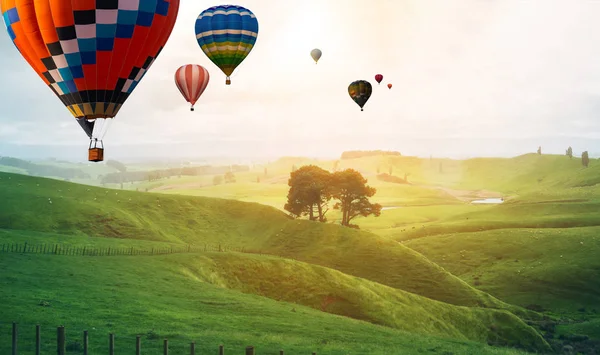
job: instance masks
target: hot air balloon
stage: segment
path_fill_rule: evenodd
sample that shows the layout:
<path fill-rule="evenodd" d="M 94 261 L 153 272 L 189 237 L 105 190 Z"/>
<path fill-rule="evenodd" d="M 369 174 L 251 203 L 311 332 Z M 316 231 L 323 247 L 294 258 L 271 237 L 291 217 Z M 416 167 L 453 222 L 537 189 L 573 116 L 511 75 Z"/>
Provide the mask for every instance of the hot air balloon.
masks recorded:
<path fill-rule="evenodd" d="M 366 103 L 370 97 L 372 92 L 372 85 L 368 81 L 364 80 L 358 80 L 353 82 L 349 85 L 348 90 L 351 98 L 358 104 L 363 112 L 363 107 Z"/>
<path fill-rule="evenodd" d="M 375 79 L 378 83 L 379 85 L 383 79 L 383 75 L 381 74 L 376 74 L 375 77 Z"/>
<path fill-rule="evenodd" d="M 176 72 L 174 78 L 177 87 L 186 100 L 191 106 L 190 110 L 194 112 L 194 105 L 207 87 L 210 78 L 209 73 L 205 68 L 199 65 L 192 64 L 188 64 L 180 67 Z"/>
<path fill-rule="evenodd" d="M 78 122 L 90 139 L 88 159 L 96 162 L 104 159 L 103 137 L 109 124 L 154 62 L 169 38 L 177 17 L 180 0 L 146 0 L 126 1 L 104 0 L 89 1 L 57 0 L 0 0 L 0 7 L 8 33 L 15 46 L 44 82 L 59 98 Z"/>
<path fill-rule="evenodd" d="M 258 22 L 254 14 L 249 10 L 241 6 L 233 5 L 221 5 L 208 8 L 201 13 L 198 17 L 195 24 L 195 30 L 197 41 L 203 51 L 210 60 L 221 69 L 226 76 L 226 85 L 230 85 L 231 82 L 230 77 L 235 69 L 248 55 L 252 49 L 256 41 L 258 32 Z"/>
<path fill-rule="evenodd" d="M 319 59 L 320 59 L 322 55 L 322 51 L 319 49 L 316 48 L 312 50 L 310 54 L 312 58 L 315 62 L 316 65 Z"/>
<path fill-rule="evenodd" d="M 392 88 L 392 84 L 390 83 L 388 84 L 387 85 L 388 89 L 391 89 Z"/>

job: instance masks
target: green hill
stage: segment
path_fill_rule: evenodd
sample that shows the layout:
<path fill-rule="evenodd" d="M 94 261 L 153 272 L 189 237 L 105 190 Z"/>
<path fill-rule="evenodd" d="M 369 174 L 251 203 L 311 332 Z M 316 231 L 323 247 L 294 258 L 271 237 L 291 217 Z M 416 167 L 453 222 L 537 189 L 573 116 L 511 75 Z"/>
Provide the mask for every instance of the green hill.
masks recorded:
<path fill-rule="evenodd" d="M 368 300 L 371 293 L 381 294 L 380 306 L 359 302 L 356 309 L 342 308 L 347 316 L 369 315 L 366 319 L 379 323 L 420 332 L 427 335 L 462 334 L 462 339 L 474 339 L 513 344 L 539 349 L 546 345 L 534 331 L 508 312 L 512 311 L 522 316 L 537 318 L 534 313 L 515 308 L 475 289 L 417 253 L 399 244 L 372 234 L 331 225 L 305 221 L 295 221 L 273 208 L 247 203 L 218 199 L 160 195 L 97 188 L 51 180 L 11 174 L 0 174 L 0 195 L 4 197 L 0 209 L 0 223 L 3 228 L 17 231 L 4 233 L 12 240 L 28 241 L 32 232 L 56 233 L 47 237 L 50 244 L 65 236 L 69 243 L 89 243 L 90 237 L 113 237 L 112 241 L 119 243 L 170 243 L 183 244 L 220 243 L 244 247 L 258 252 L 283 256 L 337 270 L 345 274 L 326 271 L 332 275 L 327 278 L 338 280 L 339 289 L 323 284 L 314 290 L 316 296 L 353 289 L 350 285 L 358 284 L 366 292 L 354 294 L 355 300 Z M 436 313 L 436 332 L 422 324 L 408 328 L 398 320 L 392 321 L 384 319 L 385 309 L 382 305 L 390 304 L 402 311 L 412 307 L 424 320 Z M 448 304 L 438 303 L 397 290 L 407 291 L 454 305 L 500 308 L 505 311 L 479 310 L 458 311 Z M 326 269 L 286 260 L 282 265 L 302 269 L 310 268 L 305 282 L 313 280 L 315 275 Z M 468 331 L 466 326 L 449 324 L 455 315 L 461 322 L 474 321 L 478 326 Z M 232 272 L 218 272 L 220 278 L 229 282 L 240 276 Z M 250 282 L 237 283 L 227 285 L 248 292 L 240 288 L 242 284 L 251 289 L 257 285 Z M 239 260 L 253 260 L 251 255 L 238 254 Z M 302 304 L 300 293 L 297 298 L 284 300 Z M 261 263 L 272 263 L 274 259 L 260 258 Z M 39 241 L 44 235 L 37 234 L 30 237 Z M 361 282 L 349 275 L 366 279 Z M 274 296 L 270 291 L 259 295 Z M 184 260 L 179 256 L 171 260 Z M 397 289 L 386 288 L 383 284 Z"/>
<path fill-rule="evenodd" d="M 107 349 L 108 333 L 115 333 L 117 353 L 132 353 L 135 348 L 135 335 L 142 335 L 143 352 L 160 353 L 164 337 L 168 338 L 172 353 L 185 353 L 191 341 L 196 341 L 198 354 L 216 353 L 219 344 L 224 344 L 226 353 L 239 353 L 248 345 L 254 345 L 260 353 L 275 353 L 282 348 L 288 353 L 312 353 L 337 355 L 365 353 L 383 355 L 400 352 L 404 354 L 442 353 L 465 354 L 518 354 L 517 351 L 490 347 L 481 343 L 443 339 L 439 337 L 413 334 L 394 329 L 321 312 L 299 305 L 274 301 L 263 297 L 246 294 L 216 286 L 185 273 L 177 255 L 146 257 L 89 257 L 18 254 L 0 254 L 0 299 L 3 305 L 0 333 L 7 340 L 10 336 L 10 321 L 19 320 L 19 350 L 24 353 L 34 353 L 35 324 L 42 325 L 42 352 L 49 353 L 56 350 L 56 326 L 65 324 L 68 344 L 73 350 L 79 348 L 82 331 L 88 329 L 91 353 L 101 353 Z M 0 345 L 0 354 L 10 354 L 10 341 L 2 341 Z"/>
<path fill-rule="evenodd" d="M 430 298 L 458 305 L 513 309 L 508 305 L 472 288 L 462 281 L 415 252 L 397 243 L 373 234 L 328 224 L 293 220 L 275 208 L 229 200 L 171 195 L 162 195 L 105 189 L 13 174 L 0 174 L 0 192 L 5 202 L 0 207 L 0 227 L 4 228 L 75 235 L 135 239 L 193 244 L 220 243 L 287 257 L 335 269 L 348 274 L 364 278 Z"/>

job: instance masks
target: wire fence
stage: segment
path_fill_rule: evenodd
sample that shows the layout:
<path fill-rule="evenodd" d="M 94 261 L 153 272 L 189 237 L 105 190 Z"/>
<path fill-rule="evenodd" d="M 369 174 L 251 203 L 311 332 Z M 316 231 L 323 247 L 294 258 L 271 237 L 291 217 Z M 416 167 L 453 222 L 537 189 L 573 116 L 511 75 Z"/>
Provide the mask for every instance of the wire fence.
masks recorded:
<path fill-rule="evenodd" d="M 211 245 L 207 244 L 201 245 L 189 245 L 165 247 L 140 248 L 132 247 L 100 247 L 78 246 L 55 244 L 40 244 L 18 243 L 6 243 L 1 245 L 0 252 L 15 253 L 26 253 L 56 255 L 87 256 L 129 256 L 148 255 L 146 256 L 182 253 L 215 252 L 239 252 L 248 253 L 253 252 L 242 247 L 235 247 L 223 244 Z"/>
<path fill-rule="evenodd" d="M 64 326 L 58 326 L 54 331 L 52 327 L 44 328 L 39 324 L 33 325 L 25 325 L 14 322 L 10 323 L 0 322 L 0 352 L 7 355 L 33 354 L 37 355 L 53 353 L 59 355 L 81 354 L 85 355 L 96 354 L 115 355 L 116 351 L 120 354 L 144 354 L 181 355 L 186 354 L 195 355 L 214 353 L 221 355 L 234 353 L 239 354 L 241 349 L 245 349 L 245 355 L 255 355 L 256 347 L 238 344 L 228 346 L 217 343 L 203 342 L 199 343 L 195 341 L 177 336 L 171 338 L 163 337 L 152 331 L 142 335 L 117 335 L 111 332 L 102 334 L 93 330 L 73 329 L 68 329 Z M 285 355 L 284 350 L 275 350 L 271 349 L 264 353 Z M 311 354 L 316 355 L 316 351 Z"/>

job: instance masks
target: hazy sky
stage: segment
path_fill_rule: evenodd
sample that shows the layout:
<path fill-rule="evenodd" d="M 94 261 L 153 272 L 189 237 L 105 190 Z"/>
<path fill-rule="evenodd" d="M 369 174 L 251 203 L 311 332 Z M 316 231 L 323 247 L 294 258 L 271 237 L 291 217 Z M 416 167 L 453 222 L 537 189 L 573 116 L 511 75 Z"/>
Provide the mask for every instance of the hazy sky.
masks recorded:
<path fill-rule="evenodd" d="M 134 150 L 135 145 L 169 153 L 193 146 L 199 155 L 260 154 L 274 149 L 281 155 L 337 155 L 344 149 L 393 149 L 409 154 L 430 155 L 509 155 L 535 151 L 539 143 L 560 154 L 566 141 L 577 151 L 600 152 L 600 1 L 584 0 L 447 0 L 304 0 L 300 1 L 242 0 L 235 2 L 252 10 L 259 20 L 259 35 L 254 49 L 232 76 L 232 86 L 225 86 L 225 75 L 203 54 L 194 37 L 194 24 L 199 12 L 218 3 L 201 0 L 183 0 L 176 26 L 163 52 L 120 111 L 104 140 L 112 155 L 141 154 L 145 149 Z M 73 117 L 26 63 L 3 30 L 0 39 L 2 84 L 0 90 L 3 108 L 0 112 L 0 155 L 18 155 L 14 144 L 55 144 L 72 146 L 74 159 L 85 159 L 88 139 Z M 174 70 L 186 63 L 197 63 L 207 68 L 212 79 L 192 113 L 173 82 Z M 351 80 L 368 79 L 375 89 L 363 113 L 348 95 L 347 88 Z M 309 54 L 314 47 L 324 52 L 316 66 Z M 373 76 L 381 72 L 385 79 L 379 87 Z M 394 83 L 391 91 L 384 85 Z"/>

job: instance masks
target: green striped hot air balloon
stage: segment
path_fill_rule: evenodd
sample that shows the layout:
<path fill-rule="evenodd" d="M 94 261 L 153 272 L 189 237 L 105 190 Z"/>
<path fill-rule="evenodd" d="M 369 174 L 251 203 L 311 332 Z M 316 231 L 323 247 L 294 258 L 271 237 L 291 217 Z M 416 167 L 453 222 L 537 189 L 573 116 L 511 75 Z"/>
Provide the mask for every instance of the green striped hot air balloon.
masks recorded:
<path fill-rule="evenodd" d="M 256 41 L 258 32 L 258 22 L 255 15 L 249 10 L 241 6 L 233 5 L 221 5 L 211 7 L 203 11 L 196 20 L 195 27 L 196 38 L 199 45 L 210 60 L 221 69 L 226 76 L 226 85 L 230 85 L 231 82 L 230 77 L 235 69 L 245 59 L 252 49 Z"/>

